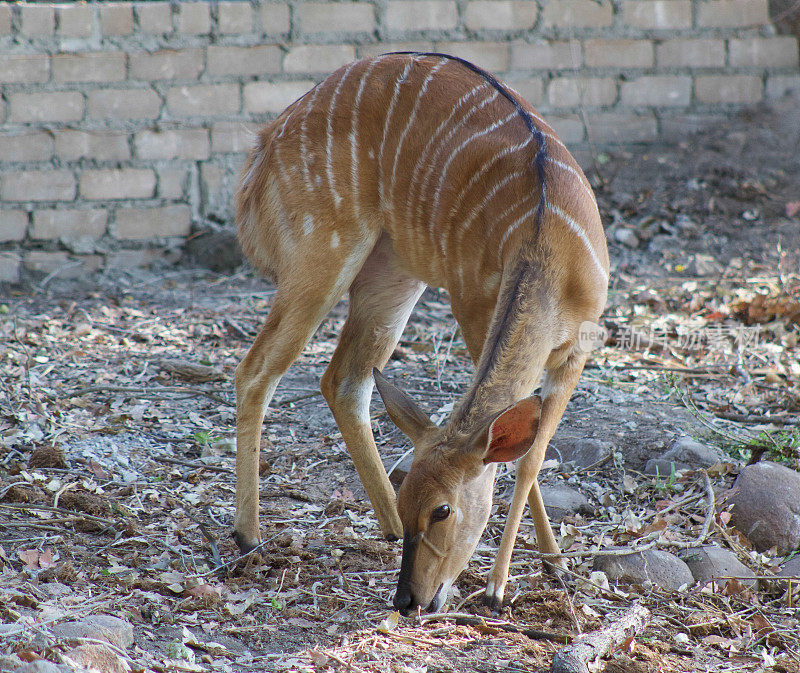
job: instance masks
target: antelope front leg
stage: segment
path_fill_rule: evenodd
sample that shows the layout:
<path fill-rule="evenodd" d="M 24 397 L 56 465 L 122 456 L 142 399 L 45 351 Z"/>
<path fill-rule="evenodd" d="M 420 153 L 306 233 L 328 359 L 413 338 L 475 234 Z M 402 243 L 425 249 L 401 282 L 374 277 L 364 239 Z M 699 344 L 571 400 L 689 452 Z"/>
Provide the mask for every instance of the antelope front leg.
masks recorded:
<path fill-rule="evenodd" d="M 487 584 L 484 599 L 492 610 L 499 612 L 502 607 L 511 558 L 526 500 L 530 506 L 535 528 L 538 550 L 545 553 L 558 554 L 560 550 L 553 534 L 541 495 L 537 479 L 548 444 L 555 431 L 582 371 L 586 358 L 582 355 L 571 357 L 563 364 L 552 371 L 548 371 L 543 388 L 543 401 L 539 427 L 532 447 L 519 461 L 517 466 L 515 488 L 499 548 Z"/>

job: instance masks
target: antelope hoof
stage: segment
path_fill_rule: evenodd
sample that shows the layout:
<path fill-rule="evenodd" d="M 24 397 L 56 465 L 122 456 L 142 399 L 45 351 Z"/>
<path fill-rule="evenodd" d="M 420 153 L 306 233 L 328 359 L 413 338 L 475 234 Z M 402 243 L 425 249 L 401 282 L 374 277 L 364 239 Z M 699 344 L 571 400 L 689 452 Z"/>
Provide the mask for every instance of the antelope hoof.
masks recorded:
<path fill-rule="evenodd" d="M 498 614 L 502 611 L 504 596 L 504 587 L 495 587 L 494 581 L 489 581 L 483 597 L 483 602 L 490 609 L 493 614 Z"/>
<path fill-rule="evenodd" d="M 556 557 L 543 561 L 543 571 L 549 575 L 554 576 L 558 574 L 558 571 L 567 570 L 566 560 L 561 557 Z"/>
<path fill-rule="evenodd" d="M 242 533 L 240 531 L 234 530 L 232 536 L 235 542 L 243 555 L 251 551 L 260 545 L 261 541 L 258 537 L 249 539 Z"/>

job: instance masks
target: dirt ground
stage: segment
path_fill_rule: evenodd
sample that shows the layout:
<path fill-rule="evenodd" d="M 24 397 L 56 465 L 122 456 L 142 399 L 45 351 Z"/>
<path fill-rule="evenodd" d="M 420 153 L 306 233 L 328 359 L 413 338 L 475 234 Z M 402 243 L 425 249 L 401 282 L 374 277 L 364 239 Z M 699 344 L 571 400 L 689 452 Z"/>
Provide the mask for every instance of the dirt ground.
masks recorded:
<path fill-rule="evenodd" d="M 594 503 L 595 515 L 573 515 L 555 525 L 562 549 L 573 552 L 566 576 L 543 575 L 529 518 L 521 526 L 504 613 L 493 622 L 479 601 L 513 487 L 513 470 L 501 469 L 491 523 L 444 616 L 394 619 L 389 604 L 399 565 L 400 544 L 382 540 L 357 476 L 317 385 L 347 311 L 338 305 L 284 379 L 269 413 L 262 458 L 261 497 L 263 548 L 242 560 L 230 537 L 233 514 L 234 418 L 233 373 L 268 310 L 273 288 L 246 270 L 227 276 L 193 268 L 121 273 L 68 281 L 53 278 L 3 290 L 0 300 L 0 622 L 0 651 L 55 660 L 71 645 L 50 634 L 52 624 L 92 614 L 120 615 L 134 624 L 136 642 L 124 655 L 132 670 L 428 672 L 545 670 L 565 639 L 598 628 L 637 601 L 651 609 L 650 625 L 608 662 L 608 671 L 799 671 L 797 593 L 767 580 L 751 590 L 734 580 L 670 593 L 653 587 L 599 586 L 588 581 L 594 551 L 654 539 L 660 548 L 688 547 L 698 539 L 708 506 L 701 473 L 689 471 L 658 480 L 641 470 L 684 433 L 725 450 L 730 457 L 710 470 L 716 493 L 722 493 L 755 447 L 797 469 L 800 407 L 800 106 L 796 100 L 748 112 L 676 144 L 595 154 L 591 175 L 607 230 L 613 267 L 604 346 L 595 351 L 553 443 L 593 437 L 611 448 L 604 464 L 577 471 L 548 460 L 542 481 L 576 486 Z M 443 291 L 428 290 L 423 297 L 386 371 L 440 419 L 470 378 L 471 366 Z M 718 511 L 709 538 L 732 551 L 759 576 L 768 578 L 782 558 L 755 552 Z M 374 429 L 387 468 L 400 459 L 409 446 L 374 399 Z M 453 614 L 487 617 L 477 625 Z M 513 628 L 546 631 L 535 638 Z"/>

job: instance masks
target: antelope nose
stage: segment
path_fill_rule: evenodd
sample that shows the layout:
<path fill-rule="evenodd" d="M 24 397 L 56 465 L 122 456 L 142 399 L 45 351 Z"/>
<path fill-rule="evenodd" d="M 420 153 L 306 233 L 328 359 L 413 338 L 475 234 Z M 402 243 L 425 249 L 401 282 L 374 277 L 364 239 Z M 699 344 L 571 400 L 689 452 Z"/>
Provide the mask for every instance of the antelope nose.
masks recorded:
<path fill-rule="evenodd" d="M 398 585 L 396 593 L 393 602 L 394 608 L 404 614 L 406 614 L 411 609 L 413 601 L 410 589 L 408 585 Z"/>

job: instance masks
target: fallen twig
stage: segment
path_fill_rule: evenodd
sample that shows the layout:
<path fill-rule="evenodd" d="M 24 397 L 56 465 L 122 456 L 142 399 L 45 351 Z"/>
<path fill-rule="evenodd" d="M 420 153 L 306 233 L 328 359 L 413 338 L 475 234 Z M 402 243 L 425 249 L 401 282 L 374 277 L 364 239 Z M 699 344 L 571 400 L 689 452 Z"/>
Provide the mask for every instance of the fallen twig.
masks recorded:
<path fill-rule="evenodd" d="M 545 631 L 520 626 L 504 620 L 486 618 L 466 613 L 435 613 L 427 615 L 421 615 L 419 618 L 422 624 L 436 620 L 452 619 L 459 625 L 467 625 L 488 627 L 514 633 L 520 633 L 532 639 L 549 641 L 561 643 L 569 643 L 573 640 L 571 635 Z"/>
<path fill-rule="evenodd" d="M 597 670 L 596 666 L 599 659 L 643 629 L 650 617 L 650 611 L 640 603 L 635 603 L 619 618 L 613 621 L 604 628 L 580 637 L 570 645 L 556 652 L 551 667 L 551 673 L 586 673 L 590 670 Z"/>
<path fill-rule="evenodd" d="M 183 466 L 198 469 L 205 469 L 209 471 L 229 474 L 233 474 L 233 470 L 228 468 L 210 465 L 195 461 L 189 461 L 167 457 L 153 456 L 152 459 L 158 462 Z"/>
<path fill-rule="evenodd" d="M 691 542 L 674 541 L 666 540 L 662 541 L 660 545 L 675 548 L 681 548 L 686 549 L 701 546 L 709 535 L 713 526 L 716 512 L 716 502 L 712 484 L 708 474 L 704 469 L 702 471 L 707 504 L 703 525 L 701 531 L 695 540 Z"/>

